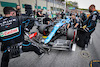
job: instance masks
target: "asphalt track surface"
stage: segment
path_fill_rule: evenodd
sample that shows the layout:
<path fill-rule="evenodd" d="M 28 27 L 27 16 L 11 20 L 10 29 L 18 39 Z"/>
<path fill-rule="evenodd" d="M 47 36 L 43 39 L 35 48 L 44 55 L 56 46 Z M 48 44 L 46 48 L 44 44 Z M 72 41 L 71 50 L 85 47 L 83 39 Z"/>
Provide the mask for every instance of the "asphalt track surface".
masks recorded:
<path fill-rule="evenodd" d="M 37 57 L 39 56 L 37 55 L 33 52 L 22 53 L 20 57 L 16 58 L 10 60 L 9 65 L 9 67 L 89 67 L 89 65 L 90 61 L 96 59 L 100 59 L 100 33 L 99 35 L 100 31 L 100 23 L 98 23 L 95 31 L 92 35 L 93 43 L 89 45 L 88 50 L 86 51 L 82 51 L 80 47 L 76 46 L 76 51 L 71 51 L 73 52 L 67 51 L 63 51 L 51 50 L 50 54 L 48 54 L 50 55 L 46 54 L 41 58 Z M 81 52 L 85 52 L 86 55 L 85 56 L 81 54 L 83 53 Z M 0 60 L 2 55 L 2 54 L 0 51 Z M 36 29 L 34 28 L 31 30 L 33 31 Z M 1 59 L 0 61 L 1 63 Z"/>

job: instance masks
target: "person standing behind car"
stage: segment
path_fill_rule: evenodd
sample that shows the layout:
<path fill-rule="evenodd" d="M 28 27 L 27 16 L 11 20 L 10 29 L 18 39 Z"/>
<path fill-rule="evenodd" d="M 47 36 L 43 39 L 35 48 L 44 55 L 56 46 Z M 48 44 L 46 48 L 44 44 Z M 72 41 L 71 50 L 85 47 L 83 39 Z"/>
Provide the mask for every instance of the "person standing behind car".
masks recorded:
<path fill-rule="evenodd" d="M 21 14 L 21 10 L 19 9 L 21 9 L 19 4 L 18 6 L 17 4 L 16 9 L 16 16 L 20 16 Z"/>
<path fill-rule="evenodd" d="M 43 9 L 39 10 L 37 12 L 37 17 L 44 17 L 42 13 L 43 11 Z"/>
<path fill-rule="evenodd" d="M 79 17 L 79 12 L 78 11 L 75 13 L 76 17 Z"/>
<path fill-rule="evenodd" d="M 84 21 L 88 19 L 87 18 L 86 14 L 81 11 L 80 10 L 80 14 L 79 18 L 81 22 L 81 23 L 83 27 L 83 22 L 86 22 Z"/>
<path fill-rule="evenodd" d="M 64 19 L 64 14 L 65 16 L 64 10 L 62 10 L 61 15 L 61 19 Z"/>
<path fill-rule="evenodd" d="M 87 18 L 86 14 L 81 11 L 80 12 L 80 17 L 82 21 L 85 21 Z"/>
<path fill-rule="evenodd" d="M 69 16 L 72 16 L 73 13 L 72 10 L 70 14 L 69 12 Z"/>
<path fill-rule="evenodd" d="M 79 28 L 79 18 L 77 17 L 73 14 L 71 17 L 71 20 L 67 26 L 67 30 L 69 27 L 78 28 Z"/>

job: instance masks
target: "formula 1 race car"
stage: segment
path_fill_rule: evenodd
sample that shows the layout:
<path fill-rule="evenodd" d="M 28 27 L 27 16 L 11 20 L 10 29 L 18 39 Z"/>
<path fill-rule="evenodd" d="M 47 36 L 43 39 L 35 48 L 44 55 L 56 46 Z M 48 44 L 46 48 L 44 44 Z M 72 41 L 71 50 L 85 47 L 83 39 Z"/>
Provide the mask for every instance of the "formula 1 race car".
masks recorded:
<path fill-rule="evenodd" d="M 30 40 L 33 42 L 38 44 L 38 46 L 45 48 L 51 49 L 62 50 L 69 50 L 67 49 L 72 50 L 73 43 L 74 45 L 75 43 L 75 39 L 77 34 L 77 30 L 72 28 L 69 28 L 67 31 L 66 27 L 69 22 L 70 22 L 70 18 L 68 17 L 65 19 L 61 19 L 56 25 L 55 24 L 53 28 L 53 25 L 38 25 L 38 29 L 41 34 L 37 34 L 36 36 L 31 38 Z M 26 35 L 29 36 L 29 34 Z"/>

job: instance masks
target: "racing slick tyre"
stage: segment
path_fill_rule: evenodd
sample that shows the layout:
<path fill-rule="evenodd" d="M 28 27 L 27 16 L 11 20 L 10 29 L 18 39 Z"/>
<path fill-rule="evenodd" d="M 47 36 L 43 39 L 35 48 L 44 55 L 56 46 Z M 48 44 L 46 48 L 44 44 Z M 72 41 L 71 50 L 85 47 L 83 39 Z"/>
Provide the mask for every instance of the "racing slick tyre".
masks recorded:
<path fill-rule="evenodd" d="M 50 33 L 49 30 L 49 29 L 51 25 L 48 25 L 44 24 L 42 25 L 41 25 L 38 29 L 40 33 L 44 35 L 48 35 Z"/>
<path fill-rule="evenodd" d="M 70 28 L 67 30 L 67 40 L 72 40 L 74 35 L 74 29 Z"/>

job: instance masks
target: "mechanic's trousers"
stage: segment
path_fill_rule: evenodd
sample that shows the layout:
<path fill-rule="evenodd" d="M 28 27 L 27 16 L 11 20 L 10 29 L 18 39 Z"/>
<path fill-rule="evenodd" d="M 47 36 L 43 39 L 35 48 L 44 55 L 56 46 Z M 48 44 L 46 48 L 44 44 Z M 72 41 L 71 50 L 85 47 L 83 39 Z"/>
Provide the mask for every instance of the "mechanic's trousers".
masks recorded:
<path fill-rule="evenodd" d="M 27 46 L 22 46 L 22 50 L 23 52 L 34 51 L 36 54 L 41 55 L 42 54 L 39 49 L 38 47 L 31 45 Z M 4 53 L 3 53 L 1 61 L 1 67 L 8 67 L 9 59 L 10 59 L 9 56 L 9 52 L 8 51 Z"/>
<path fill-rule="evenodd" d="M 84 44 L 87 44 L 87 46 L 89 42 L 91 37 L 91 33 L 90 34 L 89 32 L 84 34 L 85 36 L 84 40 Z M 85 48 L 85 45 L 84 46 Z"/>
<path fill-rule="evenodd" d="M 91 34 L 92 33 L 86 32 L 84 32 L 78 31 L 78 36 L 79 40 L 77 41 L 77 45 L 83 48 L 85 48 L 85 44 L 89 45 L 88 44 L 90 40 Z"/>

